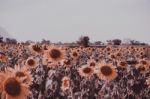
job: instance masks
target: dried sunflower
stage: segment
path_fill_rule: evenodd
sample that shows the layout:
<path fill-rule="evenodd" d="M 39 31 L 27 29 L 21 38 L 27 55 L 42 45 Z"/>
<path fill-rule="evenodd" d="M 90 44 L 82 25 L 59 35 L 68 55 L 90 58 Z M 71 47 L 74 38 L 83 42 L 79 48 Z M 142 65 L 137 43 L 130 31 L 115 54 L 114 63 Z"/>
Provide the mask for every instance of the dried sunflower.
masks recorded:
<path fill-rule="evenodd" d="M 62 78 L 62 81 L 61 88 L 64 92 L 65 91 L 70 88 L 70 82 L 71 84 L 70 78 L 65 76 L 65 77 Z"/>

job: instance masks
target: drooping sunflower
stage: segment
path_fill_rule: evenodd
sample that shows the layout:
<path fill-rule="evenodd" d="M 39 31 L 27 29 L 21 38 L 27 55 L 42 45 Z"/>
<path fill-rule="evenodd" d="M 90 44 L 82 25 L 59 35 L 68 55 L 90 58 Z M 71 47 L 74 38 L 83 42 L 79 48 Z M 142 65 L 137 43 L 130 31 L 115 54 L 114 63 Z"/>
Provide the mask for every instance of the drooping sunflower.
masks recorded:
<path fill-rule="evenodd" d="M 44 58 L 47 59 L 49 59 L 47 60 L 53 63 L 57 63 L 62 61 L 63 60 L 64 60 L 65 55 L 65 51 L 60 48 L 57 47 L 53 45 L 51 46 L 50 46 L 48 50 L 44 52 Z"/>
<path fill-rule="evenodd" d="M 94 73 L 94 68 L 86 65 L 84 65 L 78 69 L 79 75 L 85 77 L 91 77 Z"/>
<path fill-rule="evenodd" d="M 115 68 L 112 64 L 100 63 L 96 70 L 97 75 L 101 80 L 110 81 L 116 78 L 117 77 L 117 73 L 116 66 Z"/>
<path fill-rule="evenodd" d="M 35 68 L 36 67 L 38 63 L 37 64 L 37 60 L 32 57 L 30 57 L 26 60 L 25 64 L 27 67 L 28 68 Z"/>
<path fill-rule="evenodd" d="M 1 83 L 2 85 L 2 90 L 3 88 L 2 95 L 2 99 L 27 99 L 27 97 L 29 93 L 29 85 L 25 84 L 25 82 L 24 84 L 22 80 L 24 79 L 20 79 L 16 77 L 15 76 L 13 73 L 8 72 L 6 73 L 5 74 L 5 78 L 3 82 Z"/>
<path fill-rule="evenodd" d="M 70 85 L 71 81 L 69 77 L 66 76 L 62 78 L 62 82 L 61 87 L 62 91 L 65 91 L 70 88 Z"/>
<path fill-rule="evenodd" d="M 32 51 L 32 53 L 37 54 L 41 54 L 43 51 L 42 46 L 41 46 L 37 44 L 30 44 L 29 47 L 30 51 Z"/>

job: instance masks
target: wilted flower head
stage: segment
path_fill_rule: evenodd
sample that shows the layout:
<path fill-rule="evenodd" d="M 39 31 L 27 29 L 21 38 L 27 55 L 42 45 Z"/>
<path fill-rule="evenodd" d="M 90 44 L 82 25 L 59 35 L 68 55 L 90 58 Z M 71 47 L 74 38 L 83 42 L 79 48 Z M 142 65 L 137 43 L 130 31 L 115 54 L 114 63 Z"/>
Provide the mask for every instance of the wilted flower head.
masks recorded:
<path fill-rule="evenodd" d="M 42 46 L 41 46 L 37 44 L 31 44 L 30 43 L 29 48 L 32 53 L 39 54 L 41 54 L 43 51 Z"/>
<path fill-rule="evenodd" d="M 70 88 L 70 85 L 71 81 L 69 77 L 66 76 L 62 78 L 62 81 L 61 88 L 64 92 L 65 91 Z"/>

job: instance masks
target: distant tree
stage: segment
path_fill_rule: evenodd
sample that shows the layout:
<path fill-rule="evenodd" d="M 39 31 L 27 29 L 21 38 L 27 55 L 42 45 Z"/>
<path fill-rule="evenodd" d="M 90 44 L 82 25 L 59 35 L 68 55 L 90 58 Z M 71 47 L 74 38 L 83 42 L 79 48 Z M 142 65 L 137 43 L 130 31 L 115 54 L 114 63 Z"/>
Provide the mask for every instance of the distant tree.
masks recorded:
<path fill-rule="evenodd" d="M 33 41 L 29 40 L 28 39 L 25 43 L 26 45 L 30 45 L 31 43 L 35 43 Z"/>
<path fill-rule="evenodd" d="M 43 39 L 41 42 L 41 44 L 50 44 L 50 41 L 48 40 Z"/>
<path fill-rule="evenodd" d="M 3 41 L 3 37 L 1 35 L 0 37 L 0 43 L 4 42 Z"/>
<path fill-rule="evenodd" d="M 17 40 L 12 38 L 6 38 L 6 43 L 13 44 L 17 44 Z"/>
<path fill-rule="evenodd" d="M 107 44 L 109 45 L 113 45 L 113 44 L 112 40 L 107 40 Z"/>
<path fill-rule="evenodd" d="M 100 41 L 95 41 L 94 44 L 97 45 L 103 45 L 104 43 Z"/>
<path fill-rule="evenodd" d="M 107 40 L 107 44 L 110 45 L 119 45 L 123 42 L 119 39 L 115 39 L 113 40 Z"/>
<path fill-rule="evenodd" d="M 87 36 L 81 36 L 77 42 L 77 44 L 78 44 L 84 47 L 89 47 L 89 42 L 90 38 Z"/>
<path fill-rule="evenodd" d="M 141 41 L 131 40 L 130 43 L 132 45 L 148 45 L 148 44 L 140 42 Z"/>
<path fill-rule="evenodd" d="M 119 39 L 114 39 L 113 41 L 112 39 L 113 45 L 121 45 L 122 41 Z"/>

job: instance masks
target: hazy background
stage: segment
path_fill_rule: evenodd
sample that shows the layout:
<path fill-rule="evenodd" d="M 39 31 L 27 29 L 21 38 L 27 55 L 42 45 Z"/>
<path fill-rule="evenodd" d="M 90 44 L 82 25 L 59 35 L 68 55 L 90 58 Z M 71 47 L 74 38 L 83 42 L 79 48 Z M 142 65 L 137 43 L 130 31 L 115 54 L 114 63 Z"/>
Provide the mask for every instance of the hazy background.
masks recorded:
<path fill-rule="evenodd" d="M 150 43 L 150 0 L 0 0 L 0 26 L 3 30 L 1 31 L 8 31 L 4 34 L 8 33 L 12 36 L 20 41 L 27 40 L 33 40 L 35 41 L 40 40 L 43 38 L 48 39 L 53 42 L 57 42 L 59 41 L 66 42 L 70 42 L 75 41 L 82 35 L 88 35 L 91 39 L 93 41 L 99 40 L 104 41 L 109 39 L 118 38 L 122 39 L 125 38 L 129 38 Z"/>

